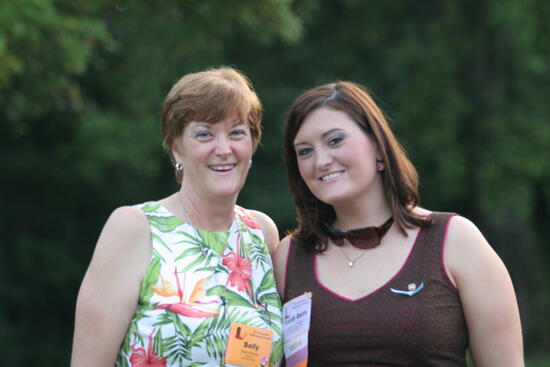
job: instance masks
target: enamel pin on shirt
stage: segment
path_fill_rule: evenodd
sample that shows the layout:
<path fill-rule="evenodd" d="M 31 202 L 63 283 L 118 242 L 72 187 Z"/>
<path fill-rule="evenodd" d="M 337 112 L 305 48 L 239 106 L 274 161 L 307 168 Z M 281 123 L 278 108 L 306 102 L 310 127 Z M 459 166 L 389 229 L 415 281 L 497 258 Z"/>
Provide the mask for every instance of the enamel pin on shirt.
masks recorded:
<path fill-rule="evenodd" d="M 390 288 L 390 289 L 393 293 L 406 295 L 408 296 L 412 296 L 416 294 L 421 291 L 424 287 L 424 283 L 422 282 L 417 288 L 416 283 L 410 283 L 407 288 L 409 290 L 397 290 L 399 289 Z"/>
<path fill-rule="evenodd" d="M 312 294 L 309 292 L 306 293 L 291 300 L 285 303 L 283 309 L 283 323 L 284 351 L 287 367 L 306 367 L 308 356 L 308 334 L 310 326 L 311 309 L 312 301 Z"/>

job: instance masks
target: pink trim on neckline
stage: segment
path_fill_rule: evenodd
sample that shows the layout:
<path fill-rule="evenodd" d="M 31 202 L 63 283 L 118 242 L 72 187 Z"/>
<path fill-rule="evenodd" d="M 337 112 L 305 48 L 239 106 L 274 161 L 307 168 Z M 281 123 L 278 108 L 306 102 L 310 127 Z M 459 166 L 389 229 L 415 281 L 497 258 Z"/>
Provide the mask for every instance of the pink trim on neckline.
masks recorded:
<path fill-rule="evenodd" d="M 448 231 L 451 221 L 451 219 L 454 217 L 458 215 L 454 213 L 448 218 L 447 223 L 446 222 L 444 234 L 441 247 L 441 268 L 446 279 L 451 287 L 456 291 L 458 291 L 458 289 L 456 285 L 452 280 L 446 268 L 445 263 L 445 254 L 446 242 Z"/>
<path fill-rule="evenodd" d="M 405 260 L 398 271 L 386 282 L 371 292 L 367 294 L 356 299 L 352 299 L 339 294 L 336 292 L 330 289 L 321 282 L 318 276 L 317 263 L 316 259 L 316 255 L 313 255 L 314 269 L 314 274 L 317 284 L 328 292 L 339 298 L 349 302 L 356 302 L 364 299 L 372 295 L 388 285 L 388 284 L 400 274 L 408 263 L 416 247 L 418 240 L 423 228 L 419 228 L 419 229 L 410 251 Z"/>

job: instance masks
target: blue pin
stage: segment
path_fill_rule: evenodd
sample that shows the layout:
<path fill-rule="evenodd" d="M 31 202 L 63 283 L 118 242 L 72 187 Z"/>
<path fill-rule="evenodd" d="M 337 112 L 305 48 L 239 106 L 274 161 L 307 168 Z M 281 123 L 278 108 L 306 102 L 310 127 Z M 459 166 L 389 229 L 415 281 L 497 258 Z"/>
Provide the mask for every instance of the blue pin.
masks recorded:
<path fill-rule="evenodd" d="M 409 296 L 413 296 L 424 288 L 424 284 L 422 282 L 417 288 L 415 283 L 412 283 L 408 285 L 408 291 L 400 290 L 392 288 L 390 288 L 391 291 L 397 294 L 401 294 Z"/>

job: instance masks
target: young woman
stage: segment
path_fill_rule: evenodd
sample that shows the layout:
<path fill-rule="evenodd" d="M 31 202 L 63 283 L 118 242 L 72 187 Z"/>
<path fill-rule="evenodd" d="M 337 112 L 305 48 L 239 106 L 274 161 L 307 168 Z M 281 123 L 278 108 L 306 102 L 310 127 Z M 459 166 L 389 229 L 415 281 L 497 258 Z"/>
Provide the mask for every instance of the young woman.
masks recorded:
<path fill-rule="evenodd" d="M 245 76 L 230 68 L 219 68 L 184 76 L 173 87 L 162 106 L 161 121 L 163 143 L 169 154 L 175 169 L 179 190 L 164 199 L 116 209 L 105 224 L 78 296 L 72 360 L 72 366 L 181 366 L 219 366 L 224 364 L 231 328 L 250 326 L 270 336 L 271 354 L 262 355 L 264 364 L 278 365 L 282 355 L 281 306 L 274 283 L 270 255 L 279 241 L 277 229 L 271 219 L 262 213 L 237 207 L 236 201 L 250 168 L 252 156 L 260 139 L 261 104 Z"/>
<path fill-rule="evenodd" d="M 296 99 L 290 111 L 285 134 L 285 149 L 287 172 L 299 219 L 299 227 L 282 241 L 275 254 L 275 268 L 278 288 L 285 302 L 306 292 L 312 292 L 312 311 L 309 338 L 308 366 L 466 366 L 466 351 L 469 347 L 476 366 L 523 366 L 521 327 L 514 290 L 506 268 L 474 224 L 459 215 L 429 211 L 419 207 L 417 173 L 390 129 L 384 115 L 364 88 L 351 82 L 336 82 L 311 89 Z"/>

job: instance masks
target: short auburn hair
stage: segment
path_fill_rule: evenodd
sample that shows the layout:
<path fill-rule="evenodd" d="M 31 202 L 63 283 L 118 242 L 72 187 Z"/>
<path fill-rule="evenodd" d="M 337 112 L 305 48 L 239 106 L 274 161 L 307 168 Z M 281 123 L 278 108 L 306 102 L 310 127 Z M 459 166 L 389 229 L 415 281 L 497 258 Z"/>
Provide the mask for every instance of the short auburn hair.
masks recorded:
<path fill-rule="evenodd" d="M 291 192 L 294 197 L 298 218 L 298 227 L 291 235 L 310 252 L 324 252 L 327 247 L 327 237 L 325 224 L 330 225 L 335 221 L 335 212 L 332 206 L 320 201 L 309 189 L 300 175 L 294 143 L 295 138 L 304 121 L 311 112 L 320 108 L 328 108 L 346 113 L 362 130 L 365 134 L 374 140 L 386 168 L 381 173 L 385 196 L 395 221 L 401 231 L 405 234 L 405 229 L 414 226 L 426 226 L 432 223 L 431 217 L 423 217 L 412 211 L 419 202 L 418 187 L 419 181 L 417 172 L 393 133 L 383 113 L 365 88 L 353 82 L 338 81 L 313 88 L 305 92 L 295 100 L 290 109 L 285 129 L 284 142 L 286 170 Z"/>
<path fill-rule="evenodd" d="M 163 145 L 170 155 L 171 161 L 175 163 L 171 153 L 172 145 L 175 139 L 179 137 L 190 122 L 199 122 L 216 123 L 226 118 L 235 116 L 247 123 L 250 129 L 254 151 L 261 138 L 262 105 L 249 80 L 244 74 L 231 67 L 220 67 L 185 75 L 175 83 L 165 99 L 160 112 L 160 123 Z M 176 170 L 176 180 L 180 184 L 183 173 Z"/>

